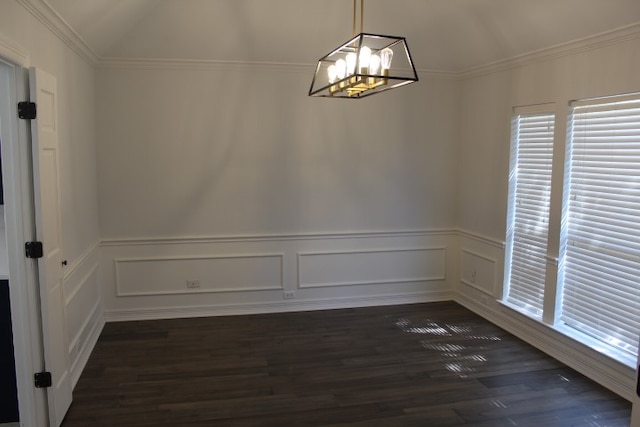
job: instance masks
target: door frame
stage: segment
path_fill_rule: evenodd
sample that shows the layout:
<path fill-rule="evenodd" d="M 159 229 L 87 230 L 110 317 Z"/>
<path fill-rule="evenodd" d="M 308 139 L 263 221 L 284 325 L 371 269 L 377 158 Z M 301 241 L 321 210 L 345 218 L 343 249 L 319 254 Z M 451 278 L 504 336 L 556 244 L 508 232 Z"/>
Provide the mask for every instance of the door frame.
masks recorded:
<path fill-rule="evenodd" d="M 35 222 L 29 122 L 17 118 L 17 102 L 28 99 L 28 55 L 21 49 L 10 41 L 0 37 L 0 85 L 8 90 L 6 96 L 0 99 L 0 135 L 2 139 L 2 170 L 4 187 L 5 219 L 9 275 L 10 300 L 20 422 L 20 426 L 48 426 L 46 395 L 45 389 L 34 388 L 34 373 L 42 370 L 44 366 L 43 347 L 40 313 L 39 292 L 37 278 L 37 264 L 32 260 L 28 260 L 24 254 L 24 243 L 35 239 Z"/>

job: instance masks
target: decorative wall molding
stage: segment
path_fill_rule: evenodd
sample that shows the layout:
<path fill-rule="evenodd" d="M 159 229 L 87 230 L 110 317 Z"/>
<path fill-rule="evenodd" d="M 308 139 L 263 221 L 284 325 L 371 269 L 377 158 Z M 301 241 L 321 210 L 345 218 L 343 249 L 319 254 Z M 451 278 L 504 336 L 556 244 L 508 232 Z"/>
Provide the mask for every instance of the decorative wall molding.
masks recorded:
<path fill-rule="evenodd" d="M 237 254 L 159 257 L 155 256 L 131 258 L 114 258 L 116 295 L 120 297 L 168 295 L 202 293 L 242 292 L 280 290 L 284 289 L 284 253 L 262 253 L 258 254 Z M 198 288 L 184 288 L 187 280 L 198 280 Z M 222 277 L 221 281 L 226 281 L 221 288 L 211 281 L 211 277 Z M 135 284 L 142 282 L 148 290 L 140 291 Z M 274 264 L 269 266 L 272 271 L 266 271 L 267 263 Z M 177 274 L 172 276 L 173 270 L 178 270 Z M 234 281 L 236 286 L 230 286 Z"/>
<path fill-rule="evenodd" d="M 98 56 L 76 31 L 70 26 L 46 0 L 17 0 L 27 11 L 37 19 L 74 52 L 81 58 L 89 64 L 94 66 L 98 64 Z"/>
<path fill-rule="evenodd" d="M 164 308 L 146 308 L 129 310 L 125 309 L 107 310 L 105 314 L 107 322 L 141 320 L 169 319 L 174 318 L 259 314 L 266 313 L 277 313 L 302 311 L 336 309 L 373 306 L 408 304 L 445 301 L 452 301 L 452 294 L 447 291 L 426 291 L 428 292 L 391 295 L 335 298 L 327 299 L 300 300 L 242 304 L 233 304 Z"/>
<path fill-rule="evenodd" d="M 100 268 L 100 242 L 98 241 L 88 248 L 65 268 L 63 280 L 64 292 L 64 303 L 67 344 L 67 352 L 70 363 L 70 372 L 72 388 L 76 384 L 84 368 L 105 324 L 99 274 Z"/>
<path fill-rule="evenodd" d="M 317 64 L 295 63 L 261 62 L 253 61 L 204 60 L 186 59 L 167 59 L 110 57 L 100 59 L 98 64 L 101 69 L 143 69 L 166 70 L 231 70 L 235 71 L 246 70 L 303 73 L 307 73 L 312 72 Z M 459 78 L 459 73 L 454 72 L 422 69 L 418 69 L 417 72 L 422 79 L 438 80 L 455 80 Z"/>
<path fill-rule="evenodd" d="M 497 263 L 496 259 L 462 247 L 460 254 L 460 282 L 488 295 L 493 296 L 493 292 L 495 288 L 497 280 L 497 271 L 496 269 Z"/>
<path fill-rule="evenodd" d="M 455 235 L 457 231 L 454 229 L 433 229 L 431 230 L 393 230 L 350 232 L 302 233 L 269 234 L 214 236 L 157 237 L 137 238 L 107 239 L 103 239 L 101 245 L 104 246 L 119 246 L 199 244 L 250 242 L 287 241 L 343 239 L 362 239 L 429 236 L 440 236 Z"/>
<path fill-rule="evenodd" d="M 184 59 L 114 58 L 99 57 L 85 41 L 57 12 L 46 0 L 17 0 L 24 8 L 41 22 L 69 47 L 89 64 L 103 68 L 174 69 L 226 69 L 237 70 L 242 69 L 271 70 L 282 72 L 307 72 L 313 69 L 316 64 L 225 61 Z M 640 38 L 640 24 L 636 23 L 627 26 L 526 53 L 517 56 L 470 68 L 466 70 L 433 70 L 421 69 L 417 71 L 421 78 L 436 80 L 464 80 L 554 59 L 608 46 L 617 43 Z"/>
<path fill-rule="evenodd" d="M 11 40 L 0 34 L 0 57 L 1 57 L 17 65 L 24 67 L 29 67 L 29 57 L 25 50 L 19 45 Z"/>
<path fill-rule="evenodd" d="M 504 250 L 505 248 L 505 242 L 500 240 L 473 232 L 461 229 L 457 229 L 457 234 L 462 237 L 470 239 L 475 240 L 481 243 L 487 244 L 496 248 Z"/>
<path fill-rule="evenodd" d="M 636 23 L 630 25 L 526 53 L 464 70 L 439 70 L 417 69 L 420 78 L 434 80 L 465 80 L 490 74 L 518 68 L 612 45 L 617 43 L 640 38 L 640 24 Z M 283 72 L 306 72 L 314 68 L 315 64 L 283 63 L 200 60 L 151 59 L 147 58 L 102 58 L 97 62 L 101 68 L 140 69 L 195 69 L 268 70 Z M 24 1 L 37 1 L 35 0 L 20 0 Z"/>
<path fill-rule="evenodd" d="M 99 239 L 90 246 L 78 257 L 65 267 L 63 273 L 63 280 L 68 280 L 72 276 L 77 273 L 87 260 L 93 256 L 97 256 L 102 243 Z"/>
<path fill-rule="evenodd" d="M 99 61 L 99 67 L 103 69 L 143 69 L 166 70 L 230 70 L 234 71 L 249 70 L 284 72 L 310 72 L 315 68 L 315 64 L 264 62 L 234 61 L 224 60 L 170 59 L 136 58 L 120 58 L 113 57 L 109 58 L 104 58 Z"/>
<path fill-rule="evenodd" d="M 78 281 L 78 285 L 74 287 L 69 292 L 65 287 L 65 306 L 70 304 L 73 300 L 87 283 L 88 283 L 92 277 L 97 277 L 98 267 L 99 269 L 99 264 L 95 263 L 90 269 L 89 272 L 84 275 L 83 278 Z M 64 282 L 70 282 L 67 278 Z"/>
<path fill-rule="evenodd" d="M 577 54 L 584 52 L 601 48 L 634 39 L 640 38 L 640 23 L 635 23 L 630 25 L 549 47 L 476 67 L 458 73 L 458 79 L 464 80 L 513 69 Z"/>
<path fill-rule="evenodd" d="M 92 308 L 89 316 L 86 320 L 80 333 L 75 336 L 69 343 L 68 350 L 70 356 L 71 364 L 70 370 L 72 385 L 74 389 L 84 369 L 104 327 L 105 323 L 104 313 L 102 311 L 102 304 L 99 300 Z"/>
<path fill-rule="evenodd" d="M 316 288 L 340 286 L 350 286 L 437 281 L 446 281 L 446 247 L 436 247 L 432 248 L 408 248 L 340 251 L 298 252 L 298 288 Z M 430 260 L 428 255 L 414 259 L 408 258 L 416 255 L 420 252 L 434 254 L 434 259 Z M 313 280 L 313 269 L 322 274 L 324 280 Z M 313 268 L 311 258 L 325 259 Z M 358 279 L 346 279 L 345 275 L 360 275 Z M 394 269 L 385 267 L 385 261 L 394 264 Z M 369 273 L 379 278 L 368 277 Z M 327 281 L 327 277 L 335 279 Z M 416 269 L 420 271 L 407 271 Z"/>

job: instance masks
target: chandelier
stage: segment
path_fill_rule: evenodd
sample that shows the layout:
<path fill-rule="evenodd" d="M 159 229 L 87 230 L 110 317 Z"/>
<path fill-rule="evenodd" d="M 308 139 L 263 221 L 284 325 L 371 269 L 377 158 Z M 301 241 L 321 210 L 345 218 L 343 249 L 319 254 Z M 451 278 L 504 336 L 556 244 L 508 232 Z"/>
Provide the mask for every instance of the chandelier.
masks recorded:
<path fill-rule="evenodd" d="M 405 38 L 401 37 L 367 33 L 363 33 L 364 0 L 360 0 L 360 33 L 356 35 L 357 0 L 353 0 L 353 37 L 318 61 L 308 96 L 357 99 L 416 82 L 418 78 Z"/>

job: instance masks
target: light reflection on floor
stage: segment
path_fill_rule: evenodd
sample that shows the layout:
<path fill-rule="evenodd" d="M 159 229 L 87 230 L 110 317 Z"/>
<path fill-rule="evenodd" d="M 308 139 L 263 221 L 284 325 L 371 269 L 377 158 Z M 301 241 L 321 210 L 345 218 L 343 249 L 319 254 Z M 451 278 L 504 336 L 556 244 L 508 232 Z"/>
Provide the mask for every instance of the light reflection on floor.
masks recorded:
<path fill-rule="evenodd" d="M 443 365 L 447 371 L 456 375 L 461 378 L 466 378 L 480 370 L 479 368 L 488 362 L 488 358 L 483 352 L 491 342 L 501 341 L 501 337 L 490 334 L 475 334 L 472 326 L 461 324 L 440 323 L 431 319 L 426 319 L 417 323 L 409 319 L 402 317 L 396 320 L 395 325 L 405 333 L 435 337 L 419 341 L 423 348 L 437 353 L 443 361 Z M 583 425 L 591 427 L 606 427 L 606 421 L 602 416 L 597 414 L 588 416 L 582 420 Z M 490 407 L 500 410 L 509 409 L 510 403 L 497 399 L 492 399 L 487 402 Z M 509 417 L 502 419 L 514 426 L 519 426 L 518 422 Z M 570 383 L 570 379 L 559 374 L 558 379 L 563 382 Z M 436 341 L 440 337 L 444 339 L 460 341 L 455 343 Z M 472 342 L 472 346 L 465 345 L 464 342 Z"/>
<path fill-rule="evenodd" d="M 407 318 L 400 318 L 394 323 L 398 328 L 407 333 L 451 338 L 452 337 L 460 337 L 461 343 L 457 344 L 453 344 L 445 342 L 435 342 L 431 339 L 421 341 L 422 346 L 426 349 L 438 352 L 441 357 L 447 359 L 443 366 L 449 371 L 456 374 L 462 378 L 466 378 L 468 375 L 477 371 L 479 366 L 487 362 L 487 357 L 482 354 L 474 353 L 480 350 L 484 350 L 486 347 L 476 345 L 473 349 L 463 344 L 466 340 L 481 341 L 500 341 L 500 337 L 493 335 L 480 335 L 474 334 L 473 327 L 469 325 L 459 324 L 440 323 L 431 319 L 426 319 L 418 324 Z M 472 354 L 468 354 L 471 350 Z"/>

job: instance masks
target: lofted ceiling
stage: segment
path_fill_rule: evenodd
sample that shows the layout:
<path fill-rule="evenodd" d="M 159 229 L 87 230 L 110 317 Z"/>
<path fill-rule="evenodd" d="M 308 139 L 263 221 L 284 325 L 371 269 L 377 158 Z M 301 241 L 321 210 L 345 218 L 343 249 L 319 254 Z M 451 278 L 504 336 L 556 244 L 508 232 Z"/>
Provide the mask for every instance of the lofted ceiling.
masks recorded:
<path fill-rule="evenodd" d="M 101 60 L 109 58 L 201 60 L 311 64 L 352 35 L 352 0 L 47 0 L 50 5 L 84 41 Z M 417 69 L 458 72 L 631 25 L 640 22 L 640 0 L 366 0 L 364 31 L 406 37 Z"/>

